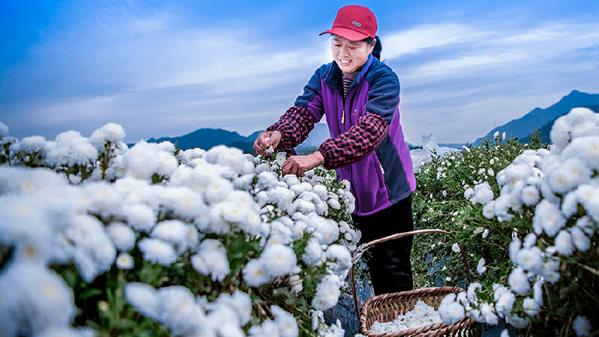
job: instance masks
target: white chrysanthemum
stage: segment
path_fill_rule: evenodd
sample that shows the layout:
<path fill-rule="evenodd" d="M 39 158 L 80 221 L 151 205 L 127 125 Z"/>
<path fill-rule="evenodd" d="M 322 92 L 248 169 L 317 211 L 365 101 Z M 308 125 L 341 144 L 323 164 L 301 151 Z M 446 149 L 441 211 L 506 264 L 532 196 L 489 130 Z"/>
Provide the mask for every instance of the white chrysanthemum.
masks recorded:
<path fill-rule="evenodd" d="M 517 267 L 513 269 L 508 278 L 508 283 L 513 291 L 517 294 L 524 295 L 530 291 L 530 285 L 526 273 L 521 267 Z"/>
<path fill-rule="evenodd" d="M 577 316 L 574 320 L 572 324 L 572 328 L 578 336 L 590 336 L 591 332 L 591 326 L 589 321 L 587 317 L 583 316 Z"/>
<path fill-rule="evenodd" d="M 487 303 L 483 303 L 480 307 L 480 311 L 483 319 L 485 323 L 492 325 L 497 325 L 498 323 L 498 318 L 494 311 L 492 306 L 491 305 Z"/>
<path fill-rule="evenodd" d="M 156 222 L 156 214 L 154 210 L 148 206 L 143 204 L 124 204 L 122 208 L 121 212 L 129 226 L 138 231 L 145 232 L 150 232 L 154 226 Z"/>
<path fill-rule="evenodd" d="M 203 321 L 204 313 L 201 307 L 196 303 L 195 298 L 191 291 L 185 287 L 181 286 L 169 286 L 161 288 L 157 291 L 157 296 L 158 302 L 157 311 L 159 316 L 158 321 L 165 325 L 169 329 L 173 335 L 186 335 L 191 334 L 197 331 Z"/>
<path fill-rule="evenodd" d="M 134 231 L 128 226 L 123 223 L 119 222 L 113 222 L 105 228 L 107 232 L 114 244 L 116 248 L 120 251 L 128 251 L 134 247 L 136 239 L 136 235 Z"/>
<path fill-rule="evenodd" d="M 179 220 L 167 220 L 158 223 L 154 228 L 151 233 L 151 237 L 163 240 L 164 241 L 173 245 L 176 249 L 179 254 L 188 248 L 187 245 L 187 236 L 189 233 L 189 226 Z"/>
<path fill-rule="evenodd" d="M 476 282 L 472 282 L 468 287 L 466 295 L 467 295 L 467 300 L 471 303 L 475 303 L 479 300 L 478 299 L 477 291 L 482 289 L 482 285 L 480 283 Z"/>
<path fill-rule="evenodd" d="M 326 275 L 322 280 L 317 287 L 316 293 L 312 301 L 312 307 L 316 310 L 326 310 L 332 307 L 336 304 L 338 300 L 340 295 L 340 291 L 341 283 L 338 277 L 334 275 Z"/>
<path fill-rule="evenodd" d="M 443 323 L 450 325 L 456 323 L 460 321 L 464 318 L 465 313 L 464 308 L 461 304 L 456 301 L 456 295 L 452 293 L 444 297 L 439 306 L 438 312 Z"/>
<path fill-rule="evenodd" d="M 224 146 L 225 145 L 219 145 L 212 148 L 206 152 L 205 157 L 206 161 L 212 164 L 219 165 L 231 169 L 235 174 L 240 175 L 238 174 L 249 173 L 244 171 L 246 159 L 242 151 L 237 148 Z"/>
<path fill-rule="evenodd" d="M 102 223 L 92 216 L 87 216 L 79 215 L 69 219 L 69 225 L 64 233 L 66 238 L 74 244 L 75 249 L 72 257 L 82 277 L 86 282 L 90 282 L 98 275 L 110 269 L 113 264 L 116 257 L 116 249 L 110 238 L 106 232 Z"/>
<path fill-rule="evenodd" d="M 587 169 L 599 169 L 599 136 L 591 136 L 589 137 L 583 137 L 574 139 L 564 150 L 562 153 L 562 158 L 576 158 L 583 162 Z"/>
<path fill-rule="evenodd" d="M 594 186 L 587 184 L 578 187 L 576 191 L 578 195 L 578 199 L 585 209 L 590 217 L 594 219 L 595 222 L 599 223 L 599 185 Z"/>
<path fill-rule="evenodd" d="M 345 246 L 337 244 L 332 244 L 334 245 L 329 246 L 326 253 L 328 259 L 336 261 L 330 265 L 333 271 L 340 276 L 347 272 L 352 266 L 352 259 L 351 254 Z"/>
<path fill-rule="evenodd" d="M 573 227 L 571 230 L 572 239 L 576 249 L 583 252 L 588 250 L 590 248 L 591 244 L 590 240 L 581 229 L 577 227 Z"/>
<path fill-rule="evenodd" d="M 298 195 L 302 194 L 304 192 L 310 191 L 314 188 L 313 187 L 310 183 L 306 182 L 301 182 L 300 184 L 294 185 L 290 187 L 290 191 L 291 190 Z"/>
<path fill-rule="evenodd" d="M 245 283 L 252 287 L 258 287 L 265 284 L 270 281 L 270 277 L 266 270 L 266 268 L 261 260 L 257 259 L 252 259 L 247 263 L 242 272 Z"/>
<path fill-rule="evenodd" d="M 169 177 L 175 171 L 178 166 L 178 162 L 175 156 L 171 152 L 159 151 L 155 159 L 157 166 L 155 172 L 157 174 L 160 176 Z"/>
<path fill-rule="evenodd" d="M 325 245 L 329 245 L 334 242 L 339 238 L 339 228 L 336 222 L 332 220 L 324 218 L 315 214 L 308 217 L 308 222 L 315 230 L 313 236 L 318 239 L 321 244 Z"/>
<path fill-rule="evenodd" d="M 525 298 L 523 301 L 523 309 L 526 314 L 531 317 L 532 317 L 536 316 L 539 312 L 540 311 L 540 307 L 538 303 L 535 300 L 531 298 Z"/>
<path fill-rule="evenodd" d="M 44 150 L 46 146 L 46 139 L 41 136 L 29 136 L 31 137 L 26 137 L 19 141 L 14 143 L 10 147 L 10 152 L 19 152 L 27 154 L 39 153 L 44 154 Z"/>
<path fill-rule="evenodd" d="M 479 203 L 484 205 L 488 204 L 492 199 L 493 201 L 494 196 L 493 192 L 488 183 L 485 182 L 474 187 L 475 193 L 471 200 L 473 204 L 474 203 Z"/>
<path fill-rule="evenodd" d="M 512 232 L 512 240 L 510 243 L 508 248 L 509 256 L 511 260 L 514 264 L 518 264 L 518 254 L 522 246 L 522 244 L 516 233 L 517 232 Z"/>
<path fill-rule="evenodd" d="M 551 142 L 559 151 L 565 147 L 569 143 L 571 139 L 571 134 L 572 130 L 571 127 L 564 115 L 555 121 L 550 132 L 550 136 Z"/>
<path fill-rule="evenodd" d="M 560 229 L 564 227 L 566 220 L 557 205 L 550 202 L 546 200 L 542 200 L 536 207 L 535 211 L 535 215 L 533 216 L 532 223 L 534 230 L 537 235 L 540 235 L 543 230 L 548 236 L 553 237 L 558 233 Z"/>
<path fill-rule="evenodd" d="M 473 189 L 469 187 L 469 188 L 466 189 L 464 193 L 464 198 L 470 200 L 474 195 L 474 189 Z"/>
<path fill-rule="evenodd" d="M 296 199 L 292 204 L 290 211 L 291 213 L 300 212 L 304 214 L 309 214 L 313 212 L 315 212 L 316 209 L 314 203 L 301 199 Z"/>
<path fill-rule="evenodd" d="M 39 197 L 39 191 L 54 187 L 65 189 L 67 185 L 65 177 L 57 174 L 53 171 L 45 168 L 34 168 L 0 166 L 0 194 L 6 194 L 10 193 L 21 194 L 34 194 Z"/>
<path fill-rule="evenodd" d="M 515 301 L 515 295 L 507 288 L 503 286 L 497 284 L 493 286 L 494 290 L 495 310 L 498 316 L 505 318 L 509 317 Z"/>
<path fill-rule="evenodd" d="M 561 204 L 561 210 L 565 217 L 572 217 L 578 210 L 578 195 L 577 191 L 573 191 L 569 192 L 565 195 Z"/>
<path fill-rule="evenodd" d="M 557 251 L 560 255 L 569 256 L 574 252 L 573 242 L 571 234 L 567 230 L 563 230 L 555 237 L 554 244 Z"/>
<path fill-rule="evenodd" d="M 204 196 L 206 201 L 210 204 L 214 204 L 225 200 L 228 195 L 233 191 L 233 185 L 227 180 L 223 178 L 219 178 L 212 181 L 205 187 L 204 191 Z"/>
<path fill-rule="evenodd" d="M 94 131 L 90 137 L 91 144 L 95 146 L 99 151 L 104 151 L 104 143 L 110 142 L 116 145 L 122 143 L 126 135 L 124 129 L 120 125 L 113 123 L 108 123 L 100 128 Z"/>
<path fill-rule="evenodd" d="M 273 337 L 279 337 L 279 328 L 277 324 L 273 321 L 268 319 L 263 321 L 260 325 L 256 325 L 251 327 L 248 332 L 248 337 L 262 337 L 266 336 Z"/>
<path fill-rule="evenodd" d="M 461 249 L 458 243 L 453 243 L 455 244 L 452 244 L 451 248 L 454 253 L 458 253 L 462 250 Z"/>
<path fill-rule="evenodd" d="M 169 176 L 172 174 L 177 167 L 178 163 L 173 154 L 162 151 L 157 144 L 148 143 L 144 141 L 141 141 L 136 144 L 123 155 L 123 165 L 126 170 L 126 175 L 140 179 L 146 180 L 150 180 L 155 173 L 162 175 Z"/>
<path fill-rule="evenodd" d="M 521 198 L 524 203 L 525 204 L 529 206 L 534 206 L 538 203 L 540 199 L 540 195 L 539 190 L 534 186 L 530 186 L 530 185 L 523 188 L 521 194 Z"/>
<path fill-rule="evenodd" d="M 250 296 L 247 293 L 237 290 L 231 294 L 225 293 L 221 293 L 217 299 L 216 302 L 217 305 L 226 305 L 235 311 L 239 320 L 241 326 L 245 325 L 250 321 L 252 312 L 252 304 Z"/>
<path fill-rule="evenodd" d="M 116 260 L 116 264 L 117 268 L 127 270 L 132 269 L 134 266 L 134 261 L 131 255 L 127 253 L 123 252 L 117 256 Z"/>
<path fill-rule="evenodd" d="M 296 256 L 292 249 L 289 247 L 278 244 L 267 245 L 259 258 L 262 260 L 268 274 L 272 277 L 277 277 L 293 273 L 297 267 Z"/>
<path fill-rule="evenodd" d="M 143 254 L 144 259 L 148 261 L 153 263 L 157 263 L 166 266 L 171 265 L 177 259 L 177 255 L 174 248 L 169 244 L 163 241 L 158 239 L 149 238 L 145 238 L 139 241 L 138 246 Z"/>
<path fill-rule="evenodd" d="M 547 180 L 553 191 L 562 194 L 589 180 L 591 176 L 591 171 L 579 158 L 571 158 L 561 163 L 559 167 L 554 170 L 548 172 Z"/>
<path fill-rule="evenodd" d="M 197 254 L 192 257 L 191 260 L 193 268 L 198 272 L 204 275 L 209 275 L 215 281 L 222 281 L 227 276 L 230 271 L 230 268 L 226 249 L 218 240 L 210 239 L 205 239 L 200 245 Z"/>
<path fill-rule="evenodd" d="M 69 325 L 75 315 L 75 308 L 72 291 L 61 277 L 56 273 L 39 264 L 29 263 L 13 263 L 6 268 L 0 276 L 0 334 L 8 336 L 25 336 L 34 335 L 42 332 L 49 327 Z"/>
<path fill-rule="evenodd" d="M 478 274 L 482 275 L 486 270 L 487 269 L 485 265 L 486 262 L 484 258 L 482 256 L 478 261 L 476 269 Z"/>
<path fill-rule="evenodd" d="M 257 185 L 260 189 L 264 189 L 262 190 L 273 188 L 277 186 L 279 181 L 275 174 L 271 172 L 263 172 L 258 175 L 258 178 Z"/>
<path fill-rule="evenodd" d="M 317 239 L 311 238 L 308 242 L 305 249 L 302 259 L 308 266 L 318 266 L 322 264 L 325 260 L 325 254 L 320 244 Z"/>
<path fill-rule="evenodd" d="M 29 254 L 25 254 L 28 260 L 33 260 L 41 262 L 45 262 L 51 258 L 51 247 L 49 239 L 53 234 L 50 218 L 51 213 L 46 204 L 36 198 L 24 195 L 9 195 L 0 196 L 0 231 L 0 242 L 7 246 L 30 247 Z"/>
<path fill-rule="evenodd" d="M 495 216 L 495 206 L 496 202 L 494 201 L 492 201 L 483 206 L 482 215 L 488 219 L 493 219 Z"/>
<path fill-rule="evenodd" d="M 157 291 L 148 284 L 133 282 L 125 285 L 124 291 L 125 297 L 129 303 L 138 311 L 149 318 L 156 320 L 159 314 L 158 308 L 160 301 L 157 295 Z"/>
<path fill-rule="evenodd" d="M 523 268 L 528 271 L 532 271 L 533 273 L 538 274 L 543 268 L 543 253 L 538 247 L 534 246 L 534 247 L 520 249 L 517 254 L 515 259 L 517 264 Z"/>
<path fill-rule="evenodd" d="M 235 189 L 249 191 L 253 186 L 254 179 L 256 175 L 252 173 L 250 174 L 246 174 L 236 178 L 233 181 L 233 185 Z"/>
<path fill-rule="evenodd" d="M 82 137 L 80 133 L 75 131 L 68 131 L 62 133 L 57 136 L 55 142 L 46 142 L 46 162 L 52 167 L 84 165 L 94 163 L 98 156 L 97 150 L 90 144 L 88 138 Z"/>
<path fill-rule="evenodd" d="M 207 211 L 207 207 L 203 200 L 202 195 L 186 187 L 174 187 L 170 186 L 167 188 L 162 188 L 160 193 L 156 193 L 164 209 L 172 212 L 174 216 L 181 220 L 189 221 Z"/>
<path fill-rule="evenodd" d="M 276 244 L 289 245 L 292 241 L 292 233 L 291 229 L 282 222 L 277 220 L 271 222 L 271 232 L 267 242 L 270 244 Z"/>
<path fill-rule="evenodd" d="M 540 306 L 544 305 L 543 304 L 543 298 L 542 287 L 544 283 L 544 279 L 541 277 L 537 277 L 537 279 L 534 284 L 533 287 L 533 298 L 536 303 Z"/>
<path fill-rule="evenodd" d="M 280 337 L 297 337 L 299 333 L 297 322 L 294 316 L 288 312 L 279 307 L 272 304 L 270 308 L 275 320 L 274 320 L 278 328 L 279 334 Z"/>

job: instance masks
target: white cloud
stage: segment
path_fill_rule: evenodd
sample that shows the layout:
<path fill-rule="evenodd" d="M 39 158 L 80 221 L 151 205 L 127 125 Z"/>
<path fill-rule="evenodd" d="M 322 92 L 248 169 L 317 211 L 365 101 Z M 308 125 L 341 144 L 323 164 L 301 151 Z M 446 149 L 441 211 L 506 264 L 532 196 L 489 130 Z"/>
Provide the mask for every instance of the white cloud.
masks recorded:
<path fill-rule="evenodd" d="M 384 46 L 383 57 L 387 59 L 397 58 L 405 55 L 417 53 L 429 48 L 448 46 L 458 43 L 464 43 L 482 39 L 486 34 L 485 32 L 476 30 L 469 26 L 464 24 L 450 23 L 443 23 L 439 24 L 428 24 L 405 30 L 394 32 L 381 37 Z"/>

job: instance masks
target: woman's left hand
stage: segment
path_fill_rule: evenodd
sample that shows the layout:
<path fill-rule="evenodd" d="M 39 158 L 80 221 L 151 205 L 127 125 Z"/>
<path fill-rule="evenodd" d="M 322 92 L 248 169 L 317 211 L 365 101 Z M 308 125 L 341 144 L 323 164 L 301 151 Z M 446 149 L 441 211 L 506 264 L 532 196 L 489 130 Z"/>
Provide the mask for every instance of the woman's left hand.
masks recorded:
<path fill-rule="evenodd" d="M 324 158 L 322 154 L 318 151 L 317 151 L 309 155 L 298 155 L 289 157 L 281 167 L 283 175 L 290 174 L 294 174 L 299 177 L 303 176 L 305 172 L 320 165 L 324 163 Z"/>

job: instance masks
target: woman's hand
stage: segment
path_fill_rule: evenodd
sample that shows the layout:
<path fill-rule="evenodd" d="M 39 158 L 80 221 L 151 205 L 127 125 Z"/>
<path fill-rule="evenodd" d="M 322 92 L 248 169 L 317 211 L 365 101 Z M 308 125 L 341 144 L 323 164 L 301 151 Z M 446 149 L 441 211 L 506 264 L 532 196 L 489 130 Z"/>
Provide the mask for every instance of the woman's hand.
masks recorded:
<path fill-rule="evenodd" d="M 299 177 L 303 176 L 305 172 L 320 165 L 324 163 L 324 158 L 322 154 L 318 151 L 317 151 L 309 155 L 298 155 L 289 157 L 286 161 L 281 168 L 283 175 L 290 174 L 294 174 Z"/>
<path fill-rule="evenodd" d="M 277 147 L 281 140 L 282 136 L 279 131 L 264 131 L 257 137 L 253 144 L 253 148 L 256 153 L 260 155 L 266 155 L 268 151 L 267 150 L 272 146 L 273 149 Z"/>

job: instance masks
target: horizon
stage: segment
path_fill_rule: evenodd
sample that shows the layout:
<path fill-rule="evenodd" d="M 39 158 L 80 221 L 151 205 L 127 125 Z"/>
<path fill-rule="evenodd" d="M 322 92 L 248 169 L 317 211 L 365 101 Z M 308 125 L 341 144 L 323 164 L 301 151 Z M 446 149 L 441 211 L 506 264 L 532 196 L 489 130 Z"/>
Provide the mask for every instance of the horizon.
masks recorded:
<path fill-rule="evenodd" d="M 0 119 L 15 137 L 41 135 L 52 140 L 58 133 L 73 129 L 86 135 L 110 121 L 122 125 L 127 133 L 127 142 L 143 139 L 180 136 L 203 128 L 225 129 L 245 136 L 269 126 L 291 105 L 319 64 L 330 62 L 328 39 L 317 34 L 329 28 L 337 10 L 344 2 L 233 2 L 200 4 L 190 1 L 164 4 L 152 1 L 96 1 L 83 3 L 72 0 L 39 2 L 33 9 L 22 3 L 2 3 L 0 9 L 2 46 L 7 46 L 0 56 Z M 547 108 L 574 90 L 595 94 L 599 85 L 599 19 L 599 4 L 592 1 L 556 1 L 485 3 L 464 4 L 445 0 L 423 3 L 388 3 L 361 1 L 377 14 L 383 49 L 382 57 L 398 75 L 401 83 L 400 112 L 407 141 L 417 145 L 424 134 L 433 133 L 440 143 L 467 143 L 483 136 L 495 127 L 522 116 L 538 107 Z"/>

